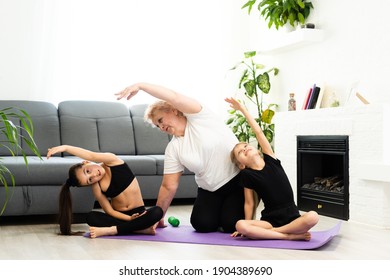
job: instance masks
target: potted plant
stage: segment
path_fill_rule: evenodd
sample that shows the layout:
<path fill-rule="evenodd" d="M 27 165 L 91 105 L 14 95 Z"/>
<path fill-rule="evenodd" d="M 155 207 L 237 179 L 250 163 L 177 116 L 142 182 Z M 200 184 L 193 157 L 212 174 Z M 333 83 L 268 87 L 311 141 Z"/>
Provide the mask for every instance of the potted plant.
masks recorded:
<path fill-rule="evenodd" d="M 4 109 L 0 109 L 0 148 L 4 148 L 10 151 L 11 155 L 14 156 L 22 155 L 26 166 L 28 167 L 28 161 L 26 155 L 26 153 L 21 146 L 22 141 L 28 146 L 31 151 L 41 159 L 41 156 L 37 146 L 33 138 L 33 124 L 31 119 L 27 112 L 21 109 L 9 107 Z M 3 163 L 0 157 L 0 187 L 4 186 L 6 195 L 4 204 L 0 208 L 0 217 L 4 212 L 10 197 L 9 181 L 13 186 L 15 186 L 15 180 L 13 175 L 9 169 Z"/>
<path fill-rule="evenodd" d="M 309 17 L 311 9 L 314 9 L 312 2 L 304 0 L 262 0 L 257 6 L 258 12 L 259 10 L 261 16 L 268 22 L 268 28 L 271 28 L 273 24 L 277 30 L 288 23 L 291 27 L 295 27 L 299 24 L 305 24 L 308 17 Z M 250 14 L 253 7 L 257 0 L 248 0 L 242 7 L 242 9 L 248 8 L 248 14 Z"/>
<path fill-rule="evenodd" d="M 245 99 L 246 100 L 254 104 L 257 111 L 255 119 L 259 124 L 269 142 L 272 144 L 274 136 L 274 125 L 272 121 L 275 111 L 272 109 L 277 107 L 277 104 L 271 104 L 267 105 L 264 99 L 265 95 L 269 93 L 271 86 L 269 73 L 273 73 L 274 76 L 278 75 L 279 69 L 274 67 L 270 69 L 266 70 L 264 65 L 256 63 L 253 58 L 257 55 L 255 51 L 254 51 L 244 53 L 244 60 L 240 62 L 230 70 L 238 70 L 243 68 L 243 72 L 239 81 L 238 88 L 245 98 L 244 100 L 239 100 L 245 104 Z M 255 138 L 255 134 L 250 127 L 245 117 L 238 111 L 231 109 L 229 111 L 230 117 L 227 122 L 240 142 L 250 142 L 252 138 Z"/>

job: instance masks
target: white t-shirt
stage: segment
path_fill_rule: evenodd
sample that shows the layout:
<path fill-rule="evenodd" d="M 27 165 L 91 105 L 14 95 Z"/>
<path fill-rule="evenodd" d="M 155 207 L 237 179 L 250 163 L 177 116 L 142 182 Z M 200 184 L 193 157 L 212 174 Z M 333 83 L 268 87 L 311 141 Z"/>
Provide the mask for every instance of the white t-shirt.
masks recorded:
<path fill-rule="evenodd" d="M 187 118 L 187 123 L 184 136 L 179 137 L 174 136 L 167 146 L 165 151 L 164 174 L 171 174 L 184 171 L 184 167 L 195 173 L 195 179 L 199 187 L 209 191 L 215 191 L 228 182 L 239 173 L 239 169 L 233 164 L 230 158 L 230 152 L 238 142 L 236 137 L 228 126 L 215 114 L 210 110 L 203 106 L 201 112 L 194 114 L 184 114 Z"/>

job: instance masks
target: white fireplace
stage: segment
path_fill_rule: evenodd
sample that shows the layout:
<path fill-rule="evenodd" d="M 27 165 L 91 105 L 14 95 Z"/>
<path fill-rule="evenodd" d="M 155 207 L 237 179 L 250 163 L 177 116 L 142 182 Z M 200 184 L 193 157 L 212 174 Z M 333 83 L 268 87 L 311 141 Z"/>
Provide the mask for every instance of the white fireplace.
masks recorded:
<path fill-rule="evenodd" d="M 390 228 L 390 117 L 390 104 L 370 104 L 370 105 L 347 107 L 327 108 L 286 112 L 278 112 L 275 116 L 275 155 L 280 159 L 292 185 L 297 200 L 297 136 L 314 135 L 349 135 L 349 221 L 372 225 L 384 228 Z"/>

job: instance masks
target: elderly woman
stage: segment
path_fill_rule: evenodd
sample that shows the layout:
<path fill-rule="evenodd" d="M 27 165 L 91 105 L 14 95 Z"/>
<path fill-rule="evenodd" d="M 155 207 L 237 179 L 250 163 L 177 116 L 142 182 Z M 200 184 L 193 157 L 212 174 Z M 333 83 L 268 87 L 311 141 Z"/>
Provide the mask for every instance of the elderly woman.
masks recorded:
<path fill-rule="evenodd" d="M 235 232 L 235 222 L 244 218 L 244 198 L 243 189 L 239 185 L 239 170 L 231 161 L 229 156 L 230 152 L 238 141 L 233 133 L 218 116 L 205 106 L 194 99 L 161 86 L 144 83 L 138 83 L 128 87 L 116 94 L 118 100 L 124 98 L 130 99 L 141 90 L 160 100 L 149 106 L 145 113 L 145 118 L 164 132 L 173 136 L 165 151 L 164 174 L 157 201 L 157 205 L 161 207 L 165 214 L 172 201 L 179 185 L 180 177 L 185 167 L 195 173 L 195 179 L 198 185 L 198 193 L 191 214 L 191 224 L 196 231 L 203 232 L 211 232 L 219 230 L 226 232 Z M 165 226 L 163 217 L 159 223 L 161 227 Z"/>

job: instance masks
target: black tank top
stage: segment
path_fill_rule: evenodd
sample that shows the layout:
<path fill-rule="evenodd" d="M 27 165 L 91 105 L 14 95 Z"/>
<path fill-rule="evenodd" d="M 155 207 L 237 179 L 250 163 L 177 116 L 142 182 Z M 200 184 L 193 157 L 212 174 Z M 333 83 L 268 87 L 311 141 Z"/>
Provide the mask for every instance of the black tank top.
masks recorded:
<path fill-rule="evenodd" d="M 135 176 L 132 171 L 126 163 L 123 163 L 123 164 L 115 166 L 110 167 L 111 173 L 111 181 L 109 187 L 108 187 L 106 192 L 102 192 L 106 197 L 113 198 L 117 196 L 122 192 L 131 184 L 135 177 Z"/>

